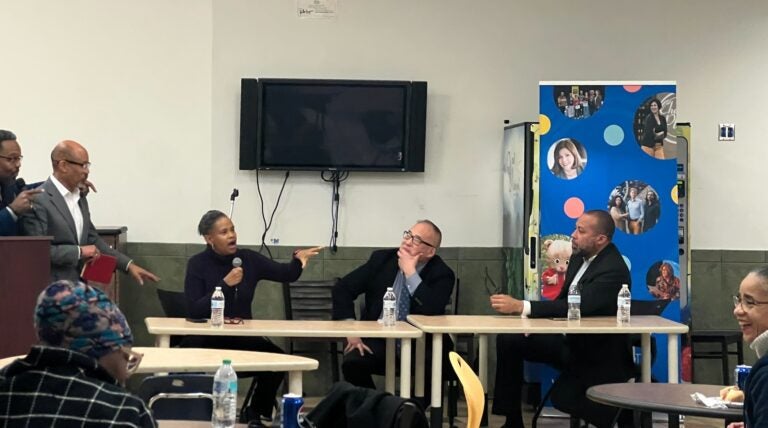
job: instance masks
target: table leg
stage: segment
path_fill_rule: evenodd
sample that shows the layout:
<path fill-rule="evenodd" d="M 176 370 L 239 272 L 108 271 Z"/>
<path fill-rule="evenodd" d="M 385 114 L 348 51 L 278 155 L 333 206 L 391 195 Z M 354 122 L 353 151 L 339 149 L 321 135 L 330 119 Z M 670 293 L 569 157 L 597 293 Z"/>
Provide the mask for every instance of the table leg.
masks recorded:
<path fill-rule="evenodd" d="M 400 375 L 400 396 L 403 398 L 410 398 L 411 386 L 410 382 L 411 380 L 411 339 L 401 339 L 401 352 Z"/>
<path fill-rule="evenodd" d="M 416 358 L 414 371 L 415 371 L 414 377 L 415 377 L 414 393 L 415 397 L 423 399 L 425 394 L 424 388 L 425 374 L 425 358 L 426 334 L 424 334 L 416 340 Z M 425 400 L 422 404 L 426 403 Z"/>
<path fill-rule="evenodd" d="M 641 355 L 641 364 L 642 382 L 647 383 L 651 383 L 651 362 L 652 358 L 651 345 L 651 333 L 643 333 L 641 336 L 641 346 L 642 350 Z"/>
<path fill-rule="evenodd" d="M 674 414 L 670 413 L 669 415 L 668 413 L 668 428 L 679 428 L 679 419 L 680 419 L 678 414 Z"/>
<path fill-rule="evenodd" d="M 440 333 L 434 333 L 432 336 L 432 367 L 431 390 L 431 406 L 430 415 L 432 428 L 442 428 L 442 347 L 443 335 Z"/>
<path fill-rule="evenodd" d="M 386 351 L 385 360 L 386 364 L 385 379 L 385 391 L 394 394 L 395 392 L 395 379 L 396 375 L 395 364 L 395 338 L 386 338 Z"/>
<path fill-rule="evenodd" d="M 484 408 L 480 423 L 481 426 L 488 426 L 488 384 L 487 380 L 488 366 L 488 334 L 479 334 L 478 337 L 479 358 L 478 367 L 478 374 L 484 393 Z"/>
<path fill-rule="evenodd" d="M 161 334 L 156 336 L 155 341 L 155 345 L 156 347 L 165 348 L 169 348 L 170 346 L 170 335 L 163 335 Z"/>
<path fill-rule="evenodd" d="M 668 334 L 668 383 L 678 383 L 679 376 L 678 367 L 678 346 L 679 334 Z"/>
<path fill-rule="evenodd" d="M 296 394 L 302 396 L 303 392 L 302 387 L 302 371 L 289 371 L 289 393 Z"/>

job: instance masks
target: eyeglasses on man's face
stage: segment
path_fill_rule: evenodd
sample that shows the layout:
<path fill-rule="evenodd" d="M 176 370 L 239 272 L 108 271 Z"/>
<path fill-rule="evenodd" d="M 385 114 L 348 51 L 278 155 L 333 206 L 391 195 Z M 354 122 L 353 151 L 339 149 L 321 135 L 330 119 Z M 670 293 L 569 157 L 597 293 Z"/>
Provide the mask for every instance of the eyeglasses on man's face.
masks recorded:
<path fill-rule="evenodd" d="M 416 235 L 415 235 L 409 230 L 407 230 L 403 232 L 403 239 L 407 241 L 408 240 L 412 240 L 413 243 L 417 245 L 423 244 L 428 246 L 434 248 L 434 245 L 429 243 L 425 241 L 420 237 Z"/>
<path fill-rule="evenodd" d="M 68 159 L 62 159 L 60 160 L 71 164 L 77 165 L 85 169 L 89 169 L 90 168 L 92 164 L 89 162 L 79 162 Z"/>
<path fill-rule="evenodd" d="M 126 359 L 126 370 L 129 374 L 133 374 L 138 368 L 143 357 L 143 354 L 134 351 L 130 349 L 122 348 L 121 347 L 121 351 Z"/>
<path fill-rule="evenodd" d="M 16 156 L 8 156 L 0 155 L 0 158 L 8 160 L 9 162 L 14 164 L 19 163 L 23 160 L 23 156 L 22 155 Z"/>
<path fill-rule="evenodd" d="M 734 307 L 735 308 L 741 305 L 741 308 L 745 311 L 749 311 L 756 306 L 768 304 L 768 301 L 757 301 L 750 297 L 743 298 L 737 295 L 732 296 Z"/>

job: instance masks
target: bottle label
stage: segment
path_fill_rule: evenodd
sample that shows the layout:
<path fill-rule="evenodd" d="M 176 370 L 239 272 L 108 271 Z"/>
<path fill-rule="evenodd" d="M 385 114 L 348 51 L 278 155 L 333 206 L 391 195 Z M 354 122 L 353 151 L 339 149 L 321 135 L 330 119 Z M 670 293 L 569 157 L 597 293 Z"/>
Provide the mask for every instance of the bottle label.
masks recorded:
<path fill-rule="evenodd" d="M 237 395 L 238 383 L 236 379 L 235 380 L 231 380 L 229 384 L 229 392 L 235 395 L 236 396 Z"/>
<path fill-rule="evenodd" d="M 383 308 L 386 309 L 395 309 L 396 305 L 396 302 L 391 300 L 388 300 L 383 302 Z"/>
<path fill-rule="evenodd" d="M 212 300 L 211 303 L 211 308 L 214 309 L 223 309 L 224 307 L 224 300 Z"/>
<path fill-rule="evenodd" d="M 577 294 L 569 294 L 567 300 L 568 300 L 568 304 L 580 304 L 581 300 L 581 296 Z"/>
<path fill-rule="evenodd" d="M 626 308 L 630 307 L 630 299 L 623 297 L 619 297 L 617 300 L 617 308 Z"/>

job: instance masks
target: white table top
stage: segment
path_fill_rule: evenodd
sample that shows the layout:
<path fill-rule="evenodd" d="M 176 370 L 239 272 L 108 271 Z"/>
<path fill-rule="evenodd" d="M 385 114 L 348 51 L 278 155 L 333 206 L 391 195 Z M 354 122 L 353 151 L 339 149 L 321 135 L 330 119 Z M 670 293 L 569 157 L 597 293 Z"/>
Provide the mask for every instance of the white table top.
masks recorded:
<path fill-rule="evenodd" d="M 572 322 L 542 318 L 522 318 L 518 316 L 492 315 L 447 315 L 439 316 L 409 315 L 407 319 L 412 324 L 427 333 L 473 333 L 486 334 L 509 333 L 557 333 L 580 334 L 620 334 L 643 333 L 665 333 L 682 334 L 688 331 L 687 325 L 668 320 L 658 316 L 632 316 L 630 324 L 618 326 L 615 317 L 587 317 L 578 322 Z"/>
<path fill-rule="evenodd" d="M 314 370 L 318 368 L 318 361 L 313 359 L 299 356 L 259 352 L 216 349 L 176 348 L 134 347 L 133 350 L 144 355 L 136 373 L 177 372 L 215 372 L 221 364 L 223 359 L 232 359 L 232 364 L 236 371 L 303 371 Z M 24 355 L 0 359 L 0 367 L 7 365 Z"/>
<path fill-rule="evenodd" d="M 182 318 L 172 318 L 146 317 L 145 322 L 149 333 L 157 335 L 212 335 L 235 336 L 303 337 L 340 337 L 391 338 L 419 338 L 423 334 L 420 330 L 405 322 L 398 322 L 396 326 L 390 327 L 385 327 L 376 321 L 316 321 L 294 320 L 244 320 L 244 324 L 226 324 L 221 328 L 212 328 L 209 323 L 195 323 L 189 322 Z"/>

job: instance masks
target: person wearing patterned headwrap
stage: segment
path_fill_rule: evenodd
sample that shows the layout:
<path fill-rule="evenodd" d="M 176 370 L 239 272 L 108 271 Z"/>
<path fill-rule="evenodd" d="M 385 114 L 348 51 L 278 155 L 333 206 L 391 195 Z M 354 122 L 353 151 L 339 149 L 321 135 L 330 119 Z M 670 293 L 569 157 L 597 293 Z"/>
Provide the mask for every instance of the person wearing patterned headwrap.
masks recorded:
<path fill-rule="evenodd" d="M 78 426 L 155 427 L 155 421 L 143 401 L 125 390 L 122 386 L 141 361 L 141 355 L 132 351 L 133 337 L 125 317 L 116 305 L 100 290 L 81 282 L 63 280 L 52 283 L 38 296 L 34 317 L 39 343 L 32 348 L 26 357 L 15 361 L 0 371 L 0 419 L 5 421 L 7 427 L 22 426 L 40 426 L 53 427 Z"/>

